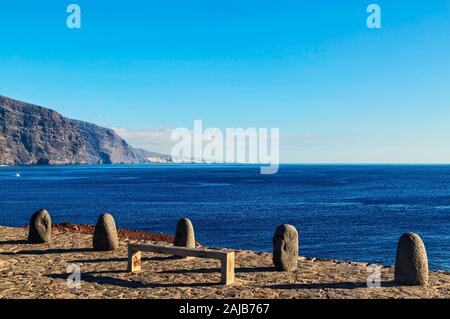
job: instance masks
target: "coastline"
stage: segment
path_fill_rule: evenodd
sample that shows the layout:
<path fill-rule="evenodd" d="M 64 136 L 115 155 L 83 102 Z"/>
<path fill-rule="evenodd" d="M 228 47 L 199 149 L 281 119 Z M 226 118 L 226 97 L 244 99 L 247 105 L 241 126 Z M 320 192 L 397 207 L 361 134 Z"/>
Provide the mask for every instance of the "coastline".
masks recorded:
<path fill-rule="evenodd" d="M 170 235 L 124 230 L 119 231 L 119 248 L 113 252 L 93 252 L 92 247 L 91 225 L 79 225 L 67 223 L 54 225 L 52 243 L 37 245 L 26 243 L 27 227 L 0 227 L 0 271 L 2 278 L 0 285 L 0 298 L 84 298 L 105 299 L 128 298 L 239 298 L 380 298 L 450 298 L 450 272 L 438 271 L 430 271 L 430 284 L 423 287 L 399 286 L 393 282 L 393 267 L 381 267 L 381 288 L 367 288 L 367 263 L 355 262 L 299 257 L 298 269 L 293 272 L 279 272 L 274 270 L 272 266 L 271 254 L 246 250 L 236 250 L 236 283 L 226 287 L 219 284 L 220 280 L 219 263 L 215 260 L 197 258 L 186 260 L 148 253 L 143 256 L 142 272 L 130 274 L 126 271 L 127 259 L 127 243 L 141 241 L 158 243 L 171 239 Z M 81 285 L 79 289 L 72 289 L 67 286 L 67 267 L 72 264 L 79 265 L 81 272 Z M 155 235 L 156 241 L 145 239 Z"/>
<path fill-rule="evenodd" d="M 146 240 L 159 242 L 172 243 L 175 235 L 151 232 L 140 230 L 133 230 L 121 228 L 117 228 L 117 232 L 119 239 L 126 240 Z M 94 234 L 95 224 L 79 224 L 68 222 L 61 223 L 52 225 L 52 230 L 59 232 L 66 232 L 90 235 Z M 28 225 L 23 227 L 28 228 Z"/>
<path fill-rule="evenodd" d="M 46 207 L 55 217 L 54 222 L 94 223 L 99 212 L 111 212 L 119 222 L 118 226 L 130 229 L 142 229 L 173 234 L 178 219 L 186 214 L 202 230 L 198 235 L 198 240 L 209 246 L 271 251 L 271 239 L 276 226 L 287 222 L 296 226 L 301 232 L 301 252 L 308 256 L 355 261 L 372 262 L 393 265 L 398 239 L 403 232 L 413 231 L 422 237 L 430 255 L 430 269 L 450 270 L 450 250 L 446 244 L 449 235 L 441 225 L 445 225 L 450 208 L 447 176 L 450 169 L 436 167 L 392 168 L 367 167 L 369 168 L 283 166 L 276 178 L 267 178 L 248 168 L 223 167 L 223 165 L 101 165 L 26 167 L 0 169 L 0 180 L 6 187 L 1 188 L 2 204 L 1 225 L 20 226 L 29 223 L 30 214 L 40 207 Z M 225 216 L 233 227 L 221 222 Z M 423 181 L 423 184 L 410 183 L 411 180 Z M 23 194 L 33 194 L 33 201 Z M 428 222 L 423 223 L 423 216 L 428 216 Z M 265 196 L 270 189 L 271 196 Z"/>

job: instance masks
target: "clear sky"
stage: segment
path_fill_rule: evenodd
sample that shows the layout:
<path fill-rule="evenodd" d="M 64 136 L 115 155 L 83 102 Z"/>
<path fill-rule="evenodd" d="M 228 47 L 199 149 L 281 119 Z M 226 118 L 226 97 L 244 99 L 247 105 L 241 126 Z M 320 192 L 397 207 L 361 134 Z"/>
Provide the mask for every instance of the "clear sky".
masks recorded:
<path fill-rule="evenodd" d="M 54 0 L 0 0 L 0 94 L 52 108 L 66 116 L 113 127 L 132 144 L 156 151 L 170 152 L 167 138 L 171 129 L 177 127 L 192 128 L 194 119 L 202 119 L 206 127 L 277 127 L 281 134 L 281 161 L 286 162 L 450 162 L 450 0 L 419 1 L 411 0 L 284 1 L 280 0 L 157 0 L 136 1 L 71 0 L 81 6 L 81 30 L 68 29 L 66 8 L 70 1 Z M 382 10 L 382 30 L 366 28 L 367 6 L 371 3 L 378 3 Z"/>

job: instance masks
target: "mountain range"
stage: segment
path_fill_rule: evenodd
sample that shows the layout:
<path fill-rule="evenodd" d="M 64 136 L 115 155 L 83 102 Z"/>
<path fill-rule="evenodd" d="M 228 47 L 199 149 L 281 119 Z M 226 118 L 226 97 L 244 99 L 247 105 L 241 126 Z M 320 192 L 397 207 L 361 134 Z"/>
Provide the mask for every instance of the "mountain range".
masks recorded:
<path fill-rule="evenodd" d="M 47 108 L 16 100 L 0 95 L 0 165 L 55 165 L 78 164 L 122 164 L 145 163 L 150 161 L 171 162 L 170 156 L 135 148 L 130 145 L 110 128 L 101 127 L 91 123 L 66 118 L 57 112 Z"/>

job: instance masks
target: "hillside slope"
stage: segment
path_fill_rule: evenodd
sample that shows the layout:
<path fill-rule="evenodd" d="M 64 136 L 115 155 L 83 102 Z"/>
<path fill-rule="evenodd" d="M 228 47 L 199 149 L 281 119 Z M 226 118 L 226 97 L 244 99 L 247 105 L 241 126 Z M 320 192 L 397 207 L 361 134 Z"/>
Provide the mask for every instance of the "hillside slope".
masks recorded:
<path fill-rule="evenodd" d="M 34 165 L 83 164 L 145 163 L 150 152 L 134 148 L 121 138 L 111 129 L 102 127 L 89 123 L 66 118 L 55 111 L 35 105 L 11 99 L 0 95 L 0 165 Z"/>

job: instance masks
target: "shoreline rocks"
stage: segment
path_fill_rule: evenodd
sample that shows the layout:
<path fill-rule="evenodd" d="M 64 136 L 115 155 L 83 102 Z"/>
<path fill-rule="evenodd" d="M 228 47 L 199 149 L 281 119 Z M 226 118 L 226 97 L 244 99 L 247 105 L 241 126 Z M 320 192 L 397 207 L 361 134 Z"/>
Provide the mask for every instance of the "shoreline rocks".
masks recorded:
<path fill-rule="evenodd" d="M 298 233 L 295 227 L 291 225 L 285 224 L 277 227 L 277 228 L 273 236 L 273 263 L 276 269 L 282 271 L 286 271 L 290 272 L 297 269 L 298 255 Z"/>
<path fill-rule="evenodd" d="M 120 239 L 118 249 L 108 253 L 92 251 L 92 235 L 87 233 L 77 233 L 67 228 L 59 230 L 52 224 L 52 240 L 51 249 L 46 245 L 36 245 L 31 248 L 20 239 L 27 236 L 28 229 L 24 227 L 10 227 L 0 226 L 0 269 L 2 273 L 0 284 L 0 297 L 8 299 L 56 298 L 91 299 L 181 299 L 223 298 L 254 299 L 312 298 L 335 299 L 347 298 L 378 299 L 405 298 L 450 298 L 450 271 L 430 271 L 428 286 L 413 286 L 383 285 L 375 289 L 366 287 L 367 273 L 367 263 L 307 258 L 299 256 L 299 270 L 292 272 L 280 272 L 273 269 L 272 253 L 240 250 L 236 254 L 236 285 L 226 287 L 217 284 L 220 276 L 219 264 L 209 259 L 194 258 L 187 263 L 180 263 L 179 259 L 163 258 L 142 263 L 143 272 L 132 274 L 125 271 L 128 239 Z M 81 265 L 81 289 L 67 289 L 67 266 L 70 262 Z M 394 267 L 382 267 L 380 270 L 383 283 L 394 281 Z"/>
<path fill-rule="evenodd" d="M 429 275 L 428 260 L 426 250 L 422 240 L 417 234 L 410 232 L 402 235 L 399 240 L 396 254 L 395 273 L 395 281 L 401 284 L 422 286 L 427 284 Z"/>
<path fill-rule="evenodd" d="M 159 241 L 169 243 L 173 243 L 174 235 L 161 233 L 157 233 L 148 231 L 140 230 L 134 230 L 121 228 L 117 228 L 117 231 L 119 239 L 131 240 L 135 240 L 142 241 L 140 240 L 151 241 Z M 95 224 L 79 224 L 68 222 L 64 222 L 62 223 L 56 223 L 52 224 L 52 231 L 61 232 L 66 232 L 77 233 L 82 234 L 93 235 L 95 228 Z"/>
<path fill-rule="evenodd" d="M 93 249 L 96 251 L 112 251 L 116 250 L 119 244 L 118 239 L 117 231 L 115 221 L 112 215 L 107 213 L 99 216 L 98 220 L 96 224 L 93 236 Z"/>
<path fill-rule="evenodd" d="M 46 243 L 51 242 L 52 238 L 51 230 L 52 228 L 52 224 L 50 214 L 44 209 L 40 209 L 31 216 L 29 227 L 28 242 L 33 244 Z"/>
<path fill-rule="evenodd" d="M 191 221 L 187 218 L 183 218 L 178 221 L 176 228 L 176 231 L 173 244 L 175 246 L 185 247 L 188 248 L 194 248 L 196 247 L 195 236 L 193 225 Z"/>

